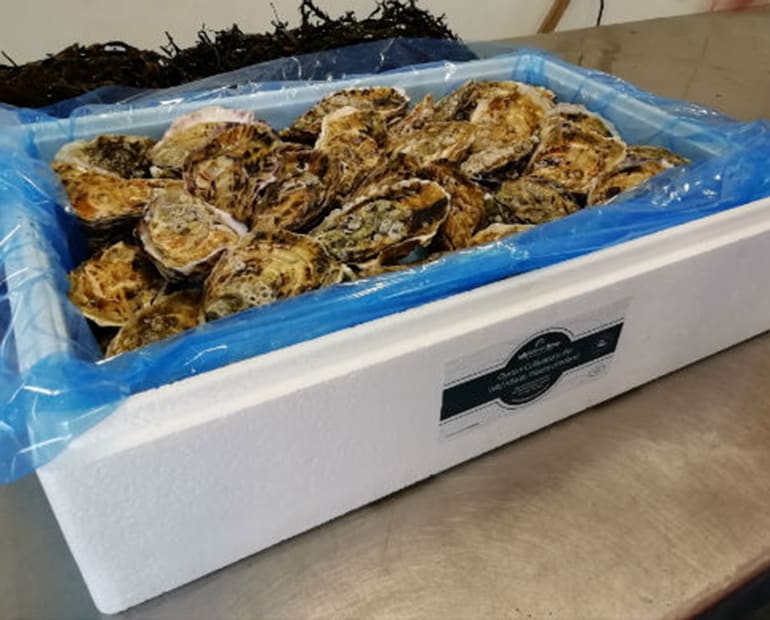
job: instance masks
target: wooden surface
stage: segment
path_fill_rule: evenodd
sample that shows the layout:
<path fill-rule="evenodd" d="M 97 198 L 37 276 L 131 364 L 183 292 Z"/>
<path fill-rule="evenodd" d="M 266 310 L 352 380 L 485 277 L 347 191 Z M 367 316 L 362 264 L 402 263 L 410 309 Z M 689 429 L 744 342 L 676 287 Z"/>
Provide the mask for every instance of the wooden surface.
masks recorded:
<path fill-rule="evenodd" d="M 770 335 L 764 335 L 314 530 L 123 614 L 132 619 L 259 618 L 636 618 L 681 617 L 703 609 L 769 567 L 770 552 Z M 746 120 L 770 114 L 770 11 L 661 20 L 532 38 L 525 41 L 555 51 L 572 62 L 613 72 L 657 94 L 694 100 Z M 0 618 L 98 618 L 34 477 L 0 489 Z"/>

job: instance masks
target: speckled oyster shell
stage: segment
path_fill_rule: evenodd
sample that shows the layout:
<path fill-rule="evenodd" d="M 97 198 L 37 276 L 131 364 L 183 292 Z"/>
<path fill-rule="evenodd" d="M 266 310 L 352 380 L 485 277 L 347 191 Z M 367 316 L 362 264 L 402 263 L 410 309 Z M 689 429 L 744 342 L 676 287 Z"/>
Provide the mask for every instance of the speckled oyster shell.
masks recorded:
<path fill-rule="evenodd" d="M 267 304 L 308 291 L 338 283 L 345 277 L 346 270 L 329 256 L 322 244 L 310 237 L 285 231 L 260 232 L 254 231 L 245 237 L 235 246 L 227 250 L 219 259 L 205 283 L 204 309 L 207 320 L 214 320 L 249 308 Z"/>
<path fill-rule="evenodd" d="M 142 308 L 149 305 L 161 291 L 164 284 L 162 279 L 139 247 L 119 242 L 103 249 L 81 264 L 69 274 L 70 289 L 68 298 L 88 318 L 100 326 L 122 326 Z"/>
<path fill-rule="evenodd" d="M 281 137 L 286 140 L 313 144 L 321 132 L 322 122 L 325 116 L 342 107 L 351 106 L 355 108 L 374 110 L 382 114 L 386 123 L 391 123 L 406 113 L 409 101 L 404 90 L 398 88 L 381 86 L 377 87 L 351 88 L 339 91 L 325 97 L 294 121 L 290 127 L 281 132 Z"/>
<path fill-rule="evenodd" d="M 435 181 L 449 193 L 451 201 L 451 206 L 447 217 L 438 232 L 443 246 L 450 250 L 466 247 L 475 231 L 481 224 L 485 216 L 485 204 L 492 199 L 482 188 L 457 169 L 446 165 L 433 163 L 423 168 L 420 172 L 420 177 Z"/>
<path fill-rule="evenodd" d="M 673 167 L 687 163 L 686 159 L 660 147 L 648 146 L 635 146 L 627 148 L 626 158 L 619 164 L 604 174 L 598 182 L 592 189 L 588 197 L 588 204 L 592 205 L 606 203 L 619 194 L 636 186 L 650 178 Z"/>
<path fill-rule="evenodd" d="M 274 131 L 264 123 L 234 125 L 218 134 L 204 146 L 192 152 L 185 161 L 183 175 L 186 187 L 189 192 L 231 215 L 241 223 L 249 224 L 260 192 L 275 179 L 275 173 L 278 163 L 273 152 L 281 143 Z"/>
<path fill-rule="evenodd" d="M 152 175 L 158 177 L 180 177 L 185 158 L 193 151 L 202 147 L 224 130 L 232 127 L 237 124 L 252 124 L 257 122 L 255 117 L 251 112 L 214 106 L 210 106 L 185 115 L 175 120 L 150 152 L 151 168 Z"/>
<path fill-rule="evenodd" d="M 597 114 L 592 112 L 582 105 L 566 103 L 559 103 L 548 111 L 543 120 L 543 133 L 560 126 L 564 129 L 591 131 L 607 138 L 619 138 L 619 133 L 612 123 Z"/>
<path fill-rule="evenodd" d="M 183 290 L 158 297 L 152 304 L 140 310 L 123 325 L 107 347 L 106 356 L 111 357 L 139 348 L 178 334 L 184 331 L 195 327 L 203 322 L 201 303 L 201 294 L 199 290 Z"/>
<path fill-rule="evenodd" d="M 125 179 L 109 174 L 94 172 L 70 165 L 55 162 L 52 167 L 62 181 L 75 214 L 84 227 L 87 233 L 95 239 L 104 240 L 122 234 L 131 229 L 142 215 L 147 204 L 157 192 L 182 187 L 181 181 L 154 179 Z"/>
<path fill-rule="evenodd" d="M 387 137 L 387 129 L 384 116 L 375 110 L 367 109 L 360 109 L 350 106 L 345 106 L 327 114 L 323 119 L 319 135 L 314 148 L 322 150 L 340 140 L 354 140 L 359 136 L 364 135 L 373 139 L 379 146 L 383 144 Z"/>
<path fill-rule="evenodd" d="M 225 213 L 180 189 L 157 194 L 148 204 L 144 214 L 137 227 L 137 233 L 143 247 L 161 273 L 169 280 L 183 280 L 194 281 L 203 279 L 208 273 L 221 252 L 234 245 L 248 230 Z"/>
<path fill-rule="evenodd" d="M 389 134 L 391 138 L 396 138 L 401 135 L 421 128 L 434 119 L 435 111 L 435 106 L 433 96 L 429 93 L 401 118 L 390 125 L 389 130 Z"/>
<path fill-rule="evenodd" d="M 409 179 L 363 196 L 332 212 L 311 234 L 325 246 L 331 255 L 341 262 L 358 266 L 371 262 L 385 264 L 391 263 L 407 255 L 417 246 L 427 246 L 432 240 L 449 213 L 450 203 L 449 193 L 435 182 L 416 179 Z"/>
<path fill-rule="evenodd" d="M 475 81 L 471 80 L 437 102 L 434 107 L 434 120 L 469 120 L 475 123 L 506 119 L 520 133 L 528 133 L 520 124 L 533 126 L 530 132 L 537 126 L 532 124 L 532 117 L 539 119 L 543 112 L 552 106 L 555 95 L 551 90 L 514 81 Z"/>
<path fill-rule="evenodd" d="M 391 154 L 396 156 L 405 155 L 413 158 L 421 165 L 426 165 L 435 161 L 443 161 L 455 163 L 463 161 L 470 151 L 476 139 L 476 128 L 471 123 L 464 121 L 444 121 L 440 122 L 428 122 L 422 128 L 402 134 L 389 145 Z"/>
<path fill-rule="evenodd" d="M 540 224 L 569 215 L 579 210 L 579 205 L 563 187 L 546 179 L 527 177 L 522 177 L 516 180 L 504 182 L 494 194 L 495 202 L 488 204 L 487 219 L 490 223 L 519 224 Z"/>
<path fill-rule="evenodd" d="M 275 173 L 275 181 L 267 185 L 255 204 L 254 213 L 252 217 L 252 230 L 267 231 L 281 229 L 295 232 L 304 230 L 320 221 L 325 213 L 326 186 L 322 180 L 327 171 L 328 159 L 322 152 L 300 146 L 288 145 L 275 153 L 279 163 Z"/>
<path fill-rule="evenodd" d="M 155 143 L 152 139 L 146 137 L 122 135 L 102 135 L 90 140 L 80 140 L 68 143 L 62 146 L 54 157 L 54 163 L 65 164 L 80 167 L 92 172 L 113 175 L 127 179 L 148 177 L 150 168 L 150 162 L 149 153 Z"/>
<path fill-rule="evenodd" d="M 523 224 L 515 224 L 493 223 L 475 233 L 468 243 L 468 247 L 473 247 L 498 241 L 504 238 L 520 234 L 533 228 L 533 225 Z"/>
<path fill-rule="evenodd" d="M 533 155 L 526 172 L 530 175 L 558 183 L 583 201 L 591 190 L 598 178 L 621 162 L 626 154 L 626 147 L 620 138 L 611 133 L 609 125 L 605 124 L 598 117 L 586 112 L 571 112 L 566 115 L 561 113 L 549 115 L 545 120 L 540 136 L 540 143 Z M 576 116 L 578 120 L 574 121 L 570 118 Z M 578 106 L 569 106 L 572 110 Z"/>

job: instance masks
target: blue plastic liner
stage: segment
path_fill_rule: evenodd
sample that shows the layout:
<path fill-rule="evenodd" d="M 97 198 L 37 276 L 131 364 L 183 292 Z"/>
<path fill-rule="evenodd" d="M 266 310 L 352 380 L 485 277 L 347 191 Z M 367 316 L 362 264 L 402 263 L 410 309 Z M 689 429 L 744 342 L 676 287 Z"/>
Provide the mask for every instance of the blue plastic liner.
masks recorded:
<path fill-rule="evenodd" d="M 763 122 L 744 124 L 697 105 L 658 98 L 612 76 L 575 67 L 539 51 L 525 50 L 488 59 L 463 63 L 440 62 L 342 82 L 277 85 L 234 94 L 217 90 L 147 106 L 144 102 L 82 108 L 68 119 L 31 123 L 21 115 L 0 111 L 0 274 L 0 481 L 8 482 L 28 473 L 57 454 L 72 438 L 105 417 L 130 395 L 464 291 L 770 196 L 770 126 Z M 691 158 L 693 162 L 659 175 L 607 206 L 588 208 L 515 237 L 478 248 L 456 252 L 437 262 L 396 273 L 345 283 L 228 317 L 134 352 L 104 361 L 82 315 L 67 301 L 67 272 L 84 257 L 84 242 L 59 185 L 45 162 L 62 142 L 111 130 L 159 135 L 173 117 L 211 102 L 252 109 L 276 127 L 286 124 L 322 95 L 352 84 L 391 84 L 403 86 L 415 100 L 429 91 L 440 97 L 470 78 L 520 80 L 553 88 L 560 100 L 581 103 L 612 121 L 628 143 L 660 144 Z"/>

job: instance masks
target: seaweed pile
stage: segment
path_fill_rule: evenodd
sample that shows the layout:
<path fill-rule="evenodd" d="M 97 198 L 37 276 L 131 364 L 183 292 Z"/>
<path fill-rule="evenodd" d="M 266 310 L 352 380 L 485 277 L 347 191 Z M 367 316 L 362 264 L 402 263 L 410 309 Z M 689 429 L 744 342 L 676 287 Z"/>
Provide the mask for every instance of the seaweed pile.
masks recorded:
<path fill-rule="evenodd" d="M 282 57 L 312 53 L 359 43 L 397 37 L 446 39 L 457 40 L 456 36 L 446 25 L 444 16 L 435 16 L 417 6 L 416 0 L 378 0 L 375 10 L 360 21 L 352 11 L 333 19 L 311 0 L 302 0 L 299 8 L 301 19 L 299 27 L 291 28 L 277 17 L 272 23 L 273 31 L 260 34 L 246 34 L 235 23 L 231 28 L 217 31 L 199 30 L 197 43 L 190 47 L 181 49 L 167 32 L 167 45 L 161 47 L 162 53 L 142 50 L 120 41 L 83 46 L 76 43 L 44 59 L 17 66 L 7 55 L 10 65 L 0 64 L 0 102 L 26 107 L 41 107 L 74 97 L 103 86 L 125 86 L 141 88 L 166 88 Z"/>

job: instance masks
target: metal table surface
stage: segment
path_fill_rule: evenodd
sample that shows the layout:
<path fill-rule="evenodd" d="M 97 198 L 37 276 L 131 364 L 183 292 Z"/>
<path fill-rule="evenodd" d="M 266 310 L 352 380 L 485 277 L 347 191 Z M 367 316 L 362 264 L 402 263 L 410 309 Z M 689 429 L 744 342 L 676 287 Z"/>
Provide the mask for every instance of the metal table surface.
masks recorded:
<path fill-rule="evenodd" d="M 270 549 L 125 613 L 125 618 L 438 618 L 665 617 L 686 615 L 706 607 L 770 566 L 770 351 L 770 334 L 763 335 Z M 612 72 L 658 94 L 707 104 L 746 121 L 770 114 L 770 10 L 666 19 L 518 39 L 553 51 L 572 62 Z M 34 476 L 0 489 L 0 618 L 99 618 Z"/>

